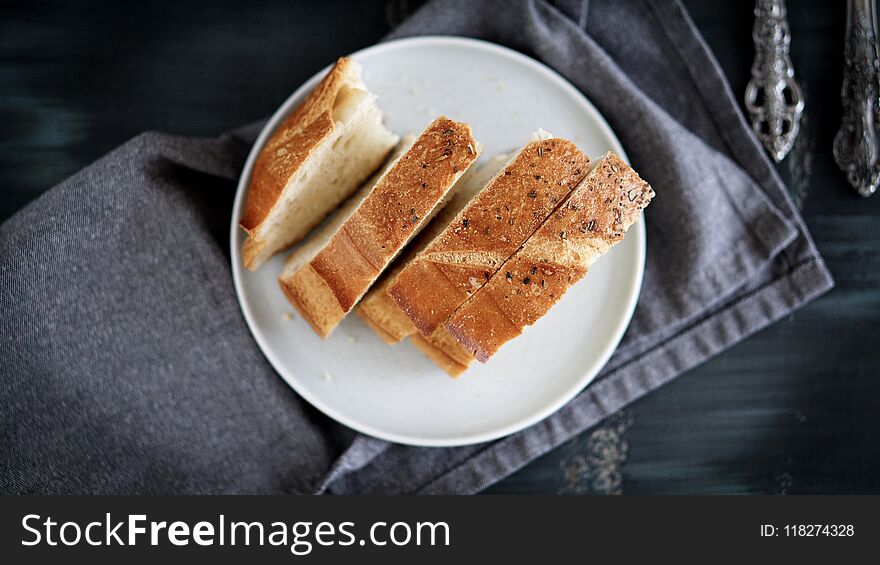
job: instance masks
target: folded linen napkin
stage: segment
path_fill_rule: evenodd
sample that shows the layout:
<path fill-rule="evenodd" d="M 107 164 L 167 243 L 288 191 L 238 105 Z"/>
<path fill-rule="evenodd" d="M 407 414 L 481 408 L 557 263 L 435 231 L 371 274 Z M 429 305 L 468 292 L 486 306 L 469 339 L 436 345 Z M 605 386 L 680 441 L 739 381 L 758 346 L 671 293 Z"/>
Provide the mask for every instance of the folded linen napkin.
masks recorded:
<path fill-rule="evenodd" d="M 330 420 L 302 400 L 273 372 L 248 331 L 235 298 L 225 246 L 235 182 L 259 127 L 248 127 L 214 139 L 181 138 L 151 132 L 138 136 L 41 196 L 0 226 L 0 488 L 4 493 L 472 493 L 486 487 L 617 410 L 829 289 L 833 283 L 780 179 L 747 128 L 720 69 L 680 5 L 674 0 L 620 2 L 519 0 L 500 2 L 433 0 L 391 35 L 446 34 L 480 37 L 525 52 L 557 70 L 592 100 L 620 137 L 634 166 L 659 192 L 647 215 L 648 252 L 643 291 L 630 329 L 600 377 L 557 413 L 524 431 L 493 442 L 458 448 L 414 448 L 363 436 Z"/>

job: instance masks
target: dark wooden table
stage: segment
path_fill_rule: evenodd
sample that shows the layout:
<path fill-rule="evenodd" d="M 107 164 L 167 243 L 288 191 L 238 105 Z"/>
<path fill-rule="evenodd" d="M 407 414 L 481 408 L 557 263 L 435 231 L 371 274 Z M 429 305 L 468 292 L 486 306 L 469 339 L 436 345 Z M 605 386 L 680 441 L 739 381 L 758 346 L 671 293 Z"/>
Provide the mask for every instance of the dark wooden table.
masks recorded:
<path fill-rule="evenodd" d="M 856 198 L 832 160 L 831 143 L 840 118 L 839 91 L 841 76 L 844 15 L 841 2 L 789 0 L 793 60 L 807 99 L 803 129 L 793 153 L 779 166 L 836 280 L 836 290 L 733 348 L 489 489 L 494 493 L 880 493 L 880 196 Z M 86 2 L 3 2 L 0 13 L 0 221 L 45 190 L 136 133 L 149 129 L 188 135 L 211 135 L 270 114 L 302 81 L 336 56 L 374 43 L 419 3 L 403 0 L 292 2 L 277 1 L 240 3 L 232 0 L 128 3 L 94 0 Z M 691 15 L 719 59 L 735 91 L 741 94 L 750 75 L 752 14 L 750 2 L 686 0 Z"/>

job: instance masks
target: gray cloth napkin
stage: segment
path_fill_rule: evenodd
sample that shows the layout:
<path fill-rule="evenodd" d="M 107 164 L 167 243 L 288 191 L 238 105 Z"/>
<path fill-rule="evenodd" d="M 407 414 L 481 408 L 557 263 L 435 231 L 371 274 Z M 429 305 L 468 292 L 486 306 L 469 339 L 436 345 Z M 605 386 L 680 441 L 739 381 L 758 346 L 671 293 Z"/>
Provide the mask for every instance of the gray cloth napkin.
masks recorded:
<path fill-rule="evenodd" d="M 647 214 L 648 259 L 641 299 L 626 338 L 598 379 L 559 412 L 526 430 L 495 442 L 459 448 L 413 448 L 362 436 L 328 419 L 293 393 L 272 370 L 246 328 L 233 291 L 226 242 L 234 184 L 257 131 L 253 126 L 212 140 L 147 133 L 133 139 L 43 195 L 0 227 L 0 491 L 11 493 L 314 493 L 471 493 L 484 488 L 619 409 L 832 287 L 831 279 L 781 181 L 746 126 L 719 68 L 678 2 L 538 1 L 481 2 L 434 0 L 416 13 L 392 35 L 451 34 L 479 37 L 521 50 L 555 68 L 593 101 L 619 135 L 634 165 L 658 192 Z"/>

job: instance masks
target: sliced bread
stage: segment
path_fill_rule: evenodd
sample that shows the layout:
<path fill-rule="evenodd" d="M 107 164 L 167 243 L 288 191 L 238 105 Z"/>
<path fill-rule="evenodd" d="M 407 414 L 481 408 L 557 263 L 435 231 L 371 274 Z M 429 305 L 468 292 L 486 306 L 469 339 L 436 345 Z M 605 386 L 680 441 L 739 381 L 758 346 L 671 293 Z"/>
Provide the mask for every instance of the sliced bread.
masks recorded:
<path fill-rule="evenodd" d="M 540 319 L 562 296 L 568 289 L 586 274 L 591 264 L 622 238 L 654 196 L 654 191 L 637 173 L 612 152 L 602 157 L 584 181 L 482 288 L 467 300 L 444 324 L 449 333 L 481 362 L 485 362 L 506 342 L 521 334 L 524 328 Z"/>
<path fill-rule="evenodd" d="M 470 296 L 485 284 L 509 256 L 516 251 L 554 209 L 585 176 L 589 168 L 589 160 L 572 142 L 544 134 L 521 149 L 502 170 L 498 172 L 441 233 L 400 272 L 388 292 L 424 336 L 429 336 Z"/>
<path fill-rule="evenodd" d="M 432 361 L 453 378 L 460 376 L 470 365 L 475 359 L 473 355 L 441 326 L 430 336 L 426 337 L 417 332 L 409 336 L 410 341 Z"/>
<path fill-rule="evenodd" d="M 478 158 L 480 147 L 473 137 L 469 126 L 441 116 L 433 121 L 406 151 L 391 164 L 372 189 L 352 212 L 335 225 L 312 238 L 289 256 L 279 281 L 287 297 L 321 337 L 327 337 L 404 247 L 430 220 L 448 199 L 455 184 Z"/>
<path fill-rule="evenodd" d="M 473 166 L 467 174 L 459 180 L 456 192 L 446 205 L 406 248 L 360 301 L 355 310 L 356 314 L 384 341 L 389 344 L 397 343 L 418 331 L 410 319 L 387 293 L 387 289 L 392 285 L 404 267 L 444 229 L 479 191 L 509 160 L 509 155 L 497 155 L 478 168 Z"/>
<path fill-rule="evenodd" d="M 383 125 L 381 111 L 362 80 L 360 65 L 343 56 L 333 67 L 310 95 L 281 123 L 268 140 L 254 162 L 244 212 L 239 223 L 249 234 L 242 247 L 243 262 L 248 269 L 255 270 L 274 254 L 301 240 L 330 212 L 355 191 L 379 167 L 399 138 Z"/>

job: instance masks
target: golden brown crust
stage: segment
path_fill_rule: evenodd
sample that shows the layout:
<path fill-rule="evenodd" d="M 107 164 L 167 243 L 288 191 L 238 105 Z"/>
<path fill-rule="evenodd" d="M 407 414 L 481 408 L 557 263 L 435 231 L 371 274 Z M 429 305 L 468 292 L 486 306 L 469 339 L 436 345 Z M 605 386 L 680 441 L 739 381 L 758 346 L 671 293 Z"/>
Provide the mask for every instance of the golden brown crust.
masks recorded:
<path fill-rule="evenodd" d="M 299 169 L 308 158 L 313 150 L 332 132 L 334 125 L 331 112 L 327 111 L 306 127 L 289 137 L 289 144 L 272 149 L 267 146 L 260 152 L 254 164 L 244 212 L 239 223 L 249 234 L 261 224 L 277 201 L 294 172 Z"/>
<path fill-rule="evenodd" d="M 450 314 L 489 279 L 501 265 L 537 228 L 552 211 L 587 174 L 590 160 L 570 141 L 554 138 L 528 144 L 503 171 L 499 173 L 437 237 L 404 268 L 388 291 L 423 335 L 430 336 Z"/>
<path fill-rule="evenodd" d="M 477 158 L 476 143 L 467 124 L 440 117 L 433 121 L 415 142 L 383 176 L 369 195 L 327 244 L 317 253 L 307 266 L 323 281 L 324 286 L 314 286 L 315 296 L 310 297 L 316 308 L 333 303 L 339 317 L 332 322 L 331 330 L 356 303 L 443 199 L 459 177 Z"/>
<path fill-rule="evenodd" d="M 396 343 L 418 331 L 410 319 L 386 292 L 406 265 L 441 232 L 474 195 L 473 186 L 462 187 L 435 217 L 431 221 L 405 248 L 393 263 L 360 301 L 356 308 L 356 313 L 388 344 Z M 464 179 L 460 179 L 458 183 L 465 183 Z"/>
<path fill-rule="evenodd" d="M 451 335 L 444 327 L 440 327 L 430 336 L 425 339 L 435 347 L 441 350 L 458 364 L 462 366 L 467 367 L 475 360 L 474 356 Z"/>
<path fill-rule="evenodd" d="M 426 338 L 418 333 L 416 333 L 409 337 L 412 343 L 433 362 L 450 376 L 454 378 L 458 377 L 468 368 L 468 364 L 463 364 L 441 347 L 431 342 L 430 338 Z"/>
<path fill-rule="evenodd" d="M 357 315 L 387 343 L 392 344 L 397 343 L 417 331 L 408 317 L 387 294 L 385 291 L 393 279 L 393 273 L 388 273 L 374 285 L 359 303 L 355 311 Z"/>
<path fill-rule="evenodd" d="M 446 329 L 470 352 L 483 363 L 506 342 L 521 334 L 524 327 L 532 324 L 545 314 L 571 286 L 585 275 L 590 264 L 623 238 L 626 231 L 637 219 L 654 195 L 652 188 L 614 154 L 607 154 L 588 177 L 507 262 L 490 281 L 455 312 L 445 324 Z"/>
<path fill-rule="evenodd" d="M 382 339 L 382 341 L 389 345 L 393 345 L 400 342 L 406 336 L 400 337 L 396 334 L 392 334 L 386 331 L 380 319 L 369 316 L 372 312 L 359 308 L 354 311 L 358 317 L 362 319 L 367 326 Z"/>
<path fill-rule="evenodd" d="M 344 84 L 351 62 L 347 57 L 341 57 L 313 91 L 278 127 L 269 138 L 255 160 L 244 211 L 240 221 L 240 226 L 250 233 L 261 224 L 277 201 L 292 174 L 301 167 L 311 153 L 334 129 L 332 111 L 335 99 Z"/>
<path fill-rule="evenodd" d="M 285 295 L 289 301 L 322 339 L 326 338 L 344 314 L 336 304 L 318 301 L 315 299 L 326 292 L 326 283 L 307 265 L 289 279 L 279 278 L 279 283 Z"/>

